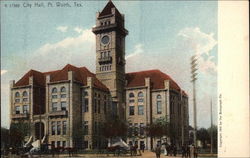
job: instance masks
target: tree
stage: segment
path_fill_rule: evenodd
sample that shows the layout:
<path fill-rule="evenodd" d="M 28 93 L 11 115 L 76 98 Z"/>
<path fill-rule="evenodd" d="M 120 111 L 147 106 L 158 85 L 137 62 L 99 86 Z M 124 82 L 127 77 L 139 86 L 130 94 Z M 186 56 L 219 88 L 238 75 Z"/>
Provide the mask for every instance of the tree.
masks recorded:
<path fill-rule="evenodd" d="M 201 141 L 204 149 L 205 147 L 206 149 L 207 142 L 208 142 L 210 138 L 209 135 L 208 130 L 204 128 L 199 128 L 201 129 L 197 130 L 197 139 Z"/>
<path fill-rule="evenodd" d="M 123 120 L 122 120 L 117 116 L 112 116 L 114 117 L 107 118 L 106 122 L 102 123 L 100 128 L 102 132 L 99 133 L 106 138 L 110 139 L 112 141 L 113 138 L 120 137 L 125 137 L 127 134 L 128 127 L 127 123 Z"/>
<path fill-rule="evenodd" d="M 213 126 L 207 129 L 207 130 L 209 134 L 209 141 L 208 141 L 211 145 L 211 135 L 212 133 L 213 148 L 216 149 L 217 149 L 217 127 L 218 126 L 214 125 Z"/>
<path fill-rule="evenodd" d="M 147 136 L 150 136 L 152 138 L 160 138 L 160 140 L 161 140 L 163 136 L 169 136 L 170 131 L 168 130 L 170 130 L 169 125 L 169 123 L 166 117 L 162 117 L 155 119 L 155 121 L 153 123 L 149 124 L 146 126 L 146 130 Z"/>
<path fill-rule="evenodd" d="M 1 149 L 3 149 L 7 147 L 9 143 L 9 129 L 2 127 L 1 128 Z"/>
<path fill-rule="evenodd" d="M 21 147 L 24 142 L 25 136 L 27 136 L 28 135 L 30 131 L 29 124 L 22 121 L 17 122 L 19 123 L 11 123 L 10 128 L 10 145 L 13 147 Z"/>

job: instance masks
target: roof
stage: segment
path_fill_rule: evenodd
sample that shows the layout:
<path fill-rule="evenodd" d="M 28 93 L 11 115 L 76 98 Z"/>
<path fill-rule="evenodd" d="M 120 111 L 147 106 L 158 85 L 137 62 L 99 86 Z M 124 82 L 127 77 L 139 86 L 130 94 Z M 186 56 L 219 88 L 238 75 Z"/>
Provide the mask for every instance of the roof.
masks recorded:
<path fill-rule="evenodd" d="M 31 69 L 31 70 L 26 73 L 20 80 L 16 82 L 15 86 L 24 86 L 29 85 L 29 79 L 32 75 L 33 77 L 34 86 L 35 85 L 41 86 L 45 85 L 45 78 L 44 74 L 38 71 L 34 70 Z"/>
<path fill-rule="evenodd" d="M 68 64 L 63 68 L 64 69 L 54 71 L 46 72 L 41 72 L 33 70 L 31 70 L 23 76 L 20 80 L 16 82 L 15 86 L 22 86 L 29 85 L 29 77 L 33 76 L 34 84 L 37 85 L 41 86 L 45 86 L 46 76 L 46 75 L 50 75 L 50 82 L 62 81 L 66 81 L 69 80 L 68 77 L 68 72 L 70 71 L 74 72 L 74 79 L 79 82 L 83 84 L 83 85 L 87 85 L 87 77 L 92 77 L 93 79 L 93 86 L 102 90 L 107 90 L 109 89 L 96 78 L 95 74 L 91 73 L 86 67 L 78 67 Z"/>
<path fill-rule="evenodd" d="M 163 89 L 165 88 L 164 84 L 164 80 L 169 80 L 170 82 L 170 88 L 176 90 L 180 91 L 180 88 L 176 82 L 168 75 L 164 73 L 159 70 L 155 69 L 156 70 L 150 70 L 137 72 L 127 73 L 126 76 L 127 83 L 127 87 L 133 87 L 144 86 L 145 84 L 145 78 L 150 78 L 150 82 L 152 90 L 153 89 Z"/>
<path fill-rule="evenodd" d="M 111 0 L 109 0 L 109 1 L 102 11 L 100 12 L 99 16 L 104 16 L 112 14 L 112 8 L 115 8 L 116 12 L 120 17 L 122 15 L 120 13 Z"/>

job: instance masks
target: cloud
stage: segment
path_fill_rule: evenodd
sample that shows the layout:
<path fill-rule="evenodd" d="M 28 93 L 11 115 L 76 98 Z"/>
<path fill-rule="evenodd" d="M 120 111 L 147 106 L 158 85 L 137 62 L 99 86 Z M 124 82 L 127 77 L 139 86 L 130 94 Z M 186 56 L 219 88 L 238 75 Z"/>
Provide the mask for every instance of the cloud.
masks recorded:
<path fill-rule="evenodd" d="M 209 55 L 209 52 L 214 48 L 217 43 L 218 42 L 214 39 L 214 35 L 213 33 L 207 34 L 201 31 L 200 28 L 196 27 L 197 28 L 185 28 L 179 31 L 178 36 L 181 36 L 185 42 L 188 42 L 193 50 L 197 55 L 205 54 Z"/>
<path fill-rule="evenodd" d="M 211 56 L 211 51 L 217 44 L 217 42 L 214 37 L 214 33 L 207 34 L 207 33 L 201 31 L 200 28 L 196 27 L 194 28 L 185 28 L 179 31 L 178 36 L 181 37 L 180 41 L 181 49 L 184 51 L 188 52 L 193 55 L 196 54 L 198 58 L 198 65 L 200 72 L 207 74 L 211 74 L 216 73 L 217 69 L 217 67 L 214 61 L 212 61 L 212 58 L 214 58 L 214 56 Z M 206 56 L 207 58 L 207 59 L 205 58 Z"/>
<path fill-rule="evenodd" d="M 216 64 L 211 60 L 215 57 L 213 56 L 209 56 L 208 59 L 204 59 L 203 57 L 198 58 L 198 64 L 200 72 L 204 73 L 208 73 L 212 74 L 216 72 L 217 72 L 217 68 Z"/>
<path fill-rule="evenodd" d="M 55 29 L 62 32 L 67 32 L 68 27 L 66 26 L 60 26 Z"/>
<path fill-rule="evenodd" d="M 1 70 L 1 75 L 2 75 L 8 72 L 7 70 Z"/>
<path fill-rule="evenodd" d="M 75 27 L 74 30 L 75 32 L 80 33 L 84 30 L 83 29 L 79 27 Z"/>
<path fill-rule="evenodd" d="M 141 44 L 137 44 L 134 49 L 134 51 L 135 52 L 131 53 L 125 57 L 126 59 L 126 60 L 142 53 L 143 53 L 143 47 L 142 49 L 143 45 Z"/>
<path fill-rule="evenodd" d="M 38 70 L 42 71 L 46 71 L 55 69 L 59 69 L 63 67 L 65 65 L 69 63 L 78 66 L 88 66 L 93 70 L 94 70 L 95 56 L 95 37 L 91 30 L 92 29 L 86 29 L 81 31 L 81 32 L 82 33 L 75 37 L 68 37 L 62 40 L 55 43 L 48 43 L 42 46 L 33 52 L 31 57 L 32 58 L 27 61 L 28 63 L 28 67 Z"/>

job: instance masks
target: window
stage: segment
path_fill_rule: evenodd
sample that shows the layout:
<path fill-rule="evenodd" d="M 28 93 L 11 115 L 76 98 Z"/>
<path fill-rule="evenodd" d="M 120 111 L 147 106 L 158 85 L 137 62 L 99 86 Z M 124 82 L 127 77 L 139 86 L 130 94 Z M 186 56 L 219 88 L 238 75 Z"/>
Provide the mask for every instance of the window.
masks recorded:
<path fill-rule="evenodd" d="M 144 113 L 144 106 L 143 105 L 139 105 L 138 108 L 138 115 L 143 115 Z"/>
<path fill-rule="evenodd" d="M 67 106 L 66 102 L 61 102 L 61 109 L 62 111 L 66 111 L 67 110 Z"/>
<path fill-rule="evenodd" d="M 140 135 L 144 135 L 144 123 L 140 123 Z"/>
<path fill-rule="evenodd" d="M 129 98 L 134 98 L 134 94 L 132 93 L 130 93 L 129 96 Z"/>
<path fill-rule="evenodd" d="M 60 135 L 61 133 L 61 122 L 59 121 L 57 121 L 57 135 Z"/>
<path fill-rule="evenodd" d="M 98 100 L 98 113 L 100 113 L 100 108 L 101 104 L 100 106 L 100 100 Z"/>
<path fill-rule="evenodd" d="M 63 123 L 62 121 L 63 127 L 62 131 L 63 135 L 66 135 L 66 130 L 67 126 L 66 121 L 63 121 Z"/>
<path fill-rule="evenodd" d="M 88 99 L 86 99 L 88 98 L 84 99 L 83 110 L 83 112 L 88 112 L 88 107 L 89 109 L 88 104 Z"/>
<path fill-rule="evenodd" d="M 94 99 L 94 113 L 98 112 L 97 111 L 97 101 L 98 100 Z"/>
<path fill-rule="evenodd" d="M 52 95 L 52 99 L 56 99 L 57 97 L 57 95 Z"/>
<path fill-rule="evenodd" d="M 55 135 L 56 129 L 55 122 L 52 122 L 51 125 L 52 135 Z"/>
<path fill-rule="evenodd" d="M 106 108 L 107 104 L 106 106 L 107 102 L 105 100 L 104 102 L 104 114 L 106 114 L 106 112 L 107 108 L 106 110 L 107 106 Z"/>
<path fill-rule="evenodd" d="M 145 100 L 143 98 L 139 98 L 138 101 L 139 102 L 143 102 Z"/>
<path fill-rule="evenodd" d="M 133 130 L 132 123 L 129 123 L 128 134 L 128 136 L 132 136 Z"/>
<path fill-rule="evenodd" d="M 134 99 L 130 99 L 129 102 L 130 103 L 134 103 Z"/>
<path fill-rule="evenodd" d="M 88 148 L 88 141 L 84 141 L 83 143 L 84 145 L 84 149 Z"/>
<path fill-rule="evenodd" d="M 88 121 L 84 121 L 83 127 L 84 133 L 84 135 L 88 135 Z"/>
<path fill-rule="evenodd" d="M 84 96 L 88 96 L 88 91 L 84 91 Z"/>
<path fill-rule="evenodd" d="M 53 102 L 52 105 L 52 111 L 57 111 L 57 102 Z"/>
<path fill-rule="evenodd" d="M 54 147 L 55 147 L 55 141 L 51 141 L 51 146 Z"/>
<path fill-rule="evenodd" d="M 62 87 L 61 90 L 61 92 L 66 92 L 66 88 L 64 87 Z"/>
<path fill-rule="evenodd" d="M 57 88 L 53 88 L 52 91 L 52 93 L 57 93 Z"/>
<path fill-rule="evenodd" d="M 134 126 L 135 126 L 134 129 L 134 135 L 137 136 L 138 136 L 138 123 L 135 123 Z"/>
<path fill-rule="evenodd" d="M 129 106 L 129 115 L 134 115 L 134 106 Z"/>
<path fill-rule="evenodd" d="M 24 114 L 28 114 L 29 112 L 29 106 L 28 105 L 24 105 L 23 108 L 23 112 Z"/>
<path fill-rule="evenodd" d="M 15 99 L 15 103 L 19 103 L 20 101 L 20 99 Z"/>
<path fill-rule="evenodd" d="M 138 95 L 138 97 L 143 97 L 143 93 L 141 92 L 139 92 Z"/>
<path fill-rule="evenodd" d="M 161 99 L 161 95 L 157 95 L 157 99 Z"/>
<path fill-rule="evenodd" d="M 15 112 L 16 114 L 20 114 L 20 106 L 16 106 L 15 108 Z"/>
<path fill-rule="evenodd" d="M 66 94 L 61 94 L 61 98 L 66 98 Z"/>
<path fill-rule="evenodd" d="M 15 95 L 15 97 L 20 97 L 20 93 L 18 92 L 16 92 Z"/>
<path fill-rule="evenodd" d="M 57 141 L 57 147 L 60 147 L 60 141 Z"/>
<path fill-rule="evenodd" d="M 28 102 L 28 98 L 23 98 L 23 102 Z"/>
<path fill-rule="evenodd" d="M 157 101 L 157 114 L 161 114 L 162 112 L 162 106 L 161 101 Z"/>
<path fill-rule="evenodd" d="M 65 147 L 66 147 L 66 141 L 62 141 L 62 146 Z"/>
<path fill-rule="evenodd" d="M 29 95 L 28 94 L 25 90 L 23 93 L 24 98 L 25 97 Z"/>

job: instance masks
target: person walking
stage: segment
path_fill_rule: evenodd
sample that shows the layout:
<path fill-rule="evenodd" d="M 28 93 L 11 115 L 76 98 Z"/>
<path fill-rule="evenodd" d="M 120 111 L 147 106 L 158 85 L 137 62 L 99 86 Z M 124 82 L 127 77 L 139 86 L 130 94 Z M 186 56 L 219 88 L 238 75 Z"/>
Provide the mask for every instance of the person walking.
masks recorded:
<path fill-rule="evenodd" d="M 155 150 L 156 156 L 156 158 L 160 158 L 161 152 L 161 148 L 159 144 L 157 144 L 157 146 Z"/>
<path fill-rule="evenodd" d="M 141 149 L 144 154 L 145 146 L 144 141 L 141 145 Z"/>
<path fill-rule="evenodd" d="M 186 156 L 186 149 L 184 145 L 183 144 L 181 150 L 182 148 L 182 158 L 185 158 Z"/>
<path fill-rule="evenodd" d="M 174 144 L 173 149 L 173 153 L 175 157 L 177 154 L 177 148 Z"/>
<path fill-rule="evenodd" d="M 190 158 L 194 158 L 194 145 L 192 144 L 190 148 Z"/>
<path fill-rule="evenodd" d="M 197 158 L 198 156 L 198 149 L 195 145 L 194 147 L 194 158 Z"/>
<path fill-rule="evenodd" d="M 186 157 L 189 158 L 191 157 L 190 152 L 190 145 L 187 145 L 186 148 Z"/>

